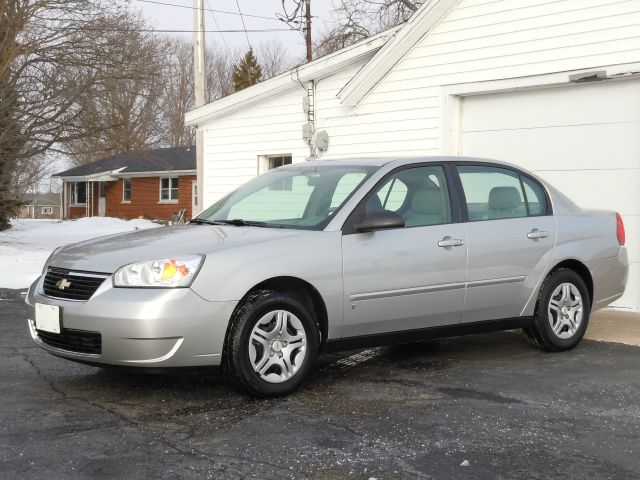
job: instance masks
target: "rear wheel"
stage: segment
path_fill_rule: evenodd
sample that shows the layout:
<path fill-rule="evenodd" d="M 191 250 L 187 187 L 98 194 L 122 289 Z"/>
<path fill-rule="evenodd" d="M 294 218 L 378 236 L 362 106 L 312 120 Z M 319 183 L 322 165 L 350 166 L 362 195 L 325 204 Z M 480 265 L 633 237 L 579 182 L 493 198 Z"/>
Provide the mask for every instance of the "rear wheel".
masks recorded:
<path fill-rule="evenodd" d="M 575 347 L 583 337 L 587 327 L 591 305 L 587 288 L 581 277 L 573 270 L 562 268 L 551 273 L 544 282 L 539 294 L 532 326 L 524 329 L 527 336 L 537 345 L 549 351 L 564 351 Z"/>
<path fill-rule="evenodd" d="M 314 316 L 307 306 L 294 296 L 271 290 L 260 290 L 248 296 L 238 308 L 231 321 L 224 351 L 223 366 L 232 383 L 251 394 L 259 396 L 272 396 L 288 394 L 296 390 L 303 382 L 315 362 L 319 344 L 319 332 Z"/>

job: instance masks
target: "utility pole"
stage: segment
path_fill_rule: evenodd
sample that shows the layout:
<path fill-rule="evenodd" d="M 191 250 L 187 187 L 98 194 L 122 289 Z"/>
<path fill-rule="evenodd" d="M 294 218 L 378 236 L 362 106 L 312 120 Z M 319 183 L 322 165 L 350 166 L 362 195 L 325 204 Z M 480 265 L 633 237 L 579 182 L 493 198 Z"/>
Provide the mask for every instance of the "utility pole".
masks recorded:
<path fill-rule="evenodd" d="M 193 0 L 194 36 L 194 74 L 195 108 L 205 105 L 206 101 L 205 93 L 206 89 L 205 62 L 205 18 L 203 7 L 203 0 Z M 204 144 L 204 131 L 198 127 L 196 133 L 196 153 L 197 177 L 195 191 L 191 193 L 197 195 L 197 204 L 192 213 L 192 217 L 201 212 L 203 203 L 203 194 Z"/>
<path fill-rule="evenodd" d="M 205 18 L 203 7 L 203 0 L 193 0 L 194 37 L 194 67 L 195 89 L 195 104 L 196 108 L 205 104 L 205 92 L 206 88 L 205 71 Z"/>
<path fill-rule="evenodd" d="M 305 0 L 305 13 L 306 25 L 305 29 L 306 37 L 306 59 L 307 63 L 312 62 L 312 44 L 311 23 L 312 21 L 310 4 L 312 0 Z"/>

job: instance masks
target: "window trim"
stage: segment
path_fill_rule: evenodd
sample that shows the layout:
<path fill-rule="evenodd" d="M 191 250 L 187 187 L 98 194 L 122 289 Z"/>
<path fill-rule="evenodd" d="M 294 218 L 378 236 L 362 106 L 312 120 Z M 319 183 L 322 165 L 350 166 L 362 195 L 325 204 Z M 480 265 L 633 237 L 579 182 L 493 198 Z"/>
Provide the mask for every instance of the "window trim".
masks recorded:
<path fill-rule="evenodd" d="M 130 178 L 123 178 L 122 187 L 122 203 L 125 204 L 130 204 L 132 200 L 132 179 Z M 129 197 L 128 201 L 125 197 L 126 187 L 127 180 L 129 183 Z"/>
<path fill-rule="evenodd" d="M 44 215 L 53 215 L 53 208 L 55 207 L 49 206 L 42 206 L 41 209 L 41 214 Z"/>
<path fill-rule="evenodd" d="M 447 225 L 461 223 L 464 221 L 461 215 L 461 211 L 460 198 L 458 194 L 457 187 L 454 190 L 454 183 L 455 179 L 452 176 L 451 168 L 449 162 L 435 161 L 433 162 L 423 162 L 407 164 L 399 166 L 388 172 L 373 186 L 369 190 L 347 217 L 341 228 L 342 234 L 347 235 L 356 234 L 353 219 L 362 207 L 376 191 L 381 187 L 394 175 L 403 170 L 422 167 L 441 167 L 444 174 L 449 198 L 451 218 L 450 222 L 434 225 L 424 225 L 405 227 L 402 229 L 423 228 L 427 228 L 431 226 Z"/>
<path fill-rule="evenodd" d="M 179 203 L 179 176 L 163 176 L 159 178 L 159 199 L 158 203 L 163 204 L 175 204 Z M 177 198 L 172 200 L 171 195 L 171 191 L 174 190 L 171 186 L 171 181 L 168 189 L 169 191 L 169 199 L 162 199 L 162 190 L 163 192 L 162 181 L 164 179 L 168 179 L 172 180 L 175 179 L 176 181 Z"/>
<path fill-rule="evenodd" d="M 533 177 L 512 166 L 487 162 L 475 162 L 455 161 L 449 163 L 454 180 L 456 183 L 456 188 L 459 198 L 462 218 L 464 223 L 472 223 L 488 221 L 495 221 L 512 220 L 520 218 L 525 218 L 547 216 L 553 216 L 553 209 L 549 194 L 545 185 Z M 514 217 L 494 219 L 472 220 L 469 219 L 466 197 L 464 191 L 458 170 L 458 166 L 475 166 L 497 168 L 512 171 L 517 175 L 522 189 L 527 215 L 523 217 Z M 530 215 L 529 210 L 528 202 L 524 188 L 523 181 L 523 177 L 527 177 L 532 181 L 539 185 L 545 196 L 546 204 L 546 211 L 544 214 Z"/>
<path fill-rule="evenodd" d="M 74 182 L 70 182 L 71 189 L 71 193 L 70 198 L 71 196 L 69 207 L 85 207 L 87 203 L 87 197 L 88 193 L 87 182 L 85 181 L 78 181 Z M 85 184 L 85 202 L 81 203 L 77 203 L 77 199 L 76 188 L 78 184 Z"/>

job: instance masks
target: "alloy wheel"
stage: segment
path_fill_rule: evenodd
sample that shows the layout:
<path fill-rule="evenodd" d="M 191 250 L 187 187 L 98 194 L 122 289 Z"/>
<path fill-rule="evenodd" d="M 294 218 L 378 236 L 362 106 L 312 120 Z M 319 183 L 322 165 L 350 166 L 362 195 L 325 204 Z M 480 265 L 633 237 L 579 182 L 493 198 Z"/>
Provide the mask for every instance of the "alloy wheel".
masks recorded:
<path fill-rule="evenodd" d="M 557 286 L 554 290 L 550 298 L 548 308 L 548 319 L 553 332 L 559 339 L 568 339 L 574 336 L 579 329 L 582 322 L 584 307 L 583 300 L 577 287 L 571 283 L 565 282 Z"/>
<path fill-rule="evenodd" d="M 287 310 L 275 310 L 269 312 L 260 318 L 253 328 L 249 340 L 249 356 L 252 367 L 262 380 L 271 383 L 281 383 L 291 378 L 300 370 L 306 355 L 307 337 L 302 323 L 297 316 Z"/>

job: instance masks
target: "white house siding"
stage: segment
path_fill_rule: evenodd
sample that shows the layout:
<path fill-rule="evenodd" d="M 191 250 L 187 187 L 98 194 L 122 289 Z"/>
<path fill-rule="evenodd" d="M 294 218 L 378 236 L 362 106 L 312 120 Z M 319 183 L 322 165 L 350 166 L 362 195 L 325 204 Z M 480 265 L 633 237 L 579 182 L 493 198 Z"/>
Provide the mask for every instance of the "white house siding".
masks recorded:
<path fill-rule="evenodd" d="M 625 64 L 636 71 L 640 62 L 640 0 L 462 0 L 447 16 L 416 44 L 354 108 L 341 103 L 338 94 L 364 63 L 354 65 L 326 78 L 318 79 L 316 94 L 316 129 L 328 131 L 330 141 L 329 148 L 321 158 L 336 159 L 358 156 L 409 156 L 462 153 L 448 129 L 460 120 L 443 103 L 449 88 L 469 84 L 469 93 L 474 92 L 473 85 L 558 74 L 575 70 L 598 70 L 607 68 L 609 73 L 625 72 Z M 210 203 L 256 174 L 258 154 L 292 153 L 294 163 L 308 157 L 308 147 L 301 141 L 301 127 L 307 121 L 301 109 L 302 88 L 295 88 L 289 92 L 200 126 L 206 130 L 204 182 L 204 203 Z M 568 73 L 557 76 L 556 81 L 568 82 Z"/>
<path fill-rule="evenodd" d="M 300 161 L 309 156 L 309 149 L 301 140 L 302 126 L 307 120 L 302 108 L 302 97 L 306 94 L 306 90 L 300 87 L 291 90 L 254 106 L 215 120 L 205 125 L 204 152 L 205 158 L 203 172 L 203 206 L 207 206 L 258 174 L 258 156 L 265 155 L 291 154 L 295 161 Z"/>

